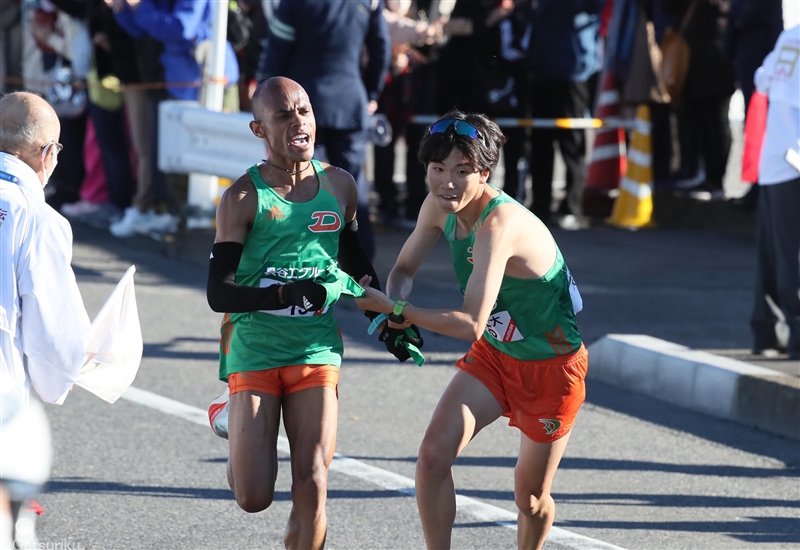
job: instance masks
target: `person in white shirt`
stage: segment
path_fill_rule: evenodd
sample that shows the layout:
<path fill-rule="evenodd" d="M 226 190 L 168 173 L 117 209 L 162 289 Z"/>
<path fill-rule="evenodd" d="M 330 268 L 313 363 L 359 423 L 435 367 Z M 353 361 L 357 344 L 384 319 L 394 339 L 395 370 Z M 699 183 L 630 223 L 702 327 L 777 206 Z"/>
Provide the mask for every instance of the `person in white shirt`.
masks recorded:
<path fill-rule="evenodd" d="M 85 358 L 91 327 L 71 266 L 72 234 L 68 221 L 45 202 L 44 188 L 56 167 L 59 145 L 60 124 L 57 115 L 46 101 L 32 93 L 18 92 L 0 97 L 0 396 L 9 392 L 18 392 L 27 400 L 32 386 L 43 402 L 61 404 L 77 379 Z"/>
<path fill-rule="evenodd" d="M 786 350 L 790 359 L 800 359 L 800 24 L 781 33 L 772 52 L 768 55 L 755 75 L 756 90 L 768 96 L 769 102 L 766 129 L 759 168 L 758 245 L 758 261 L 754 308 L 750 323 L 754 339 L 753 353 L 763 354 L 780 348 L 775 330 L 778 319 L 767 301 L 767 296 L 781 309 L 789 329 L 789 338 Z"/>

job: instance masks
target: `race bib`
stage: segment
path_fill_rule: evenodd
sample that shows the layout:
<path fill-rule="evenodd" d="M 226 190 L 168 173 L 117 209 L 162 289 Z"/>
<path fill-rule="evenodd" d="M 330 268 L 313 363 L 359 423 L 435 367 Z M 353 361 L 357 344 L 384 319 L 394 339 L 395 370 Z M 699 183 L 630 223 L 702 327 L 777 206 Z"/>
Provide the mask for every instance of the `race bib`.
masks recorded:
<path fill-rule="evenodd" d="M 499 341 L 506 343 L 522 340 L 524 338 L 518 329 L 516 324 L 507 311 L 503 311 L 491 314 L 487 322 L 485 330 L 490 336 Z"/>
<path fill-rule="evenodd" d="M 583 303 L 582 298 L 579 291 L 576 283 L 568 268 L 566 268 L 566 273 L 568 278 L 569 286 L 569 293 L 572 301 L 573 307 L 573 313 L 576 314 L 583 309 Z"/>
<path fill-rule="evenodd" d="M 260 310 L 260 312 L 278 316 L 308 316 L 321 315 L 327 312 L 329 308 L 327 306 L 320 310 L 308 310 L 294 305 L 283 309 L 277 310 Z M 262 278 L 260 281 L 260 288 L 267 288 L 271 286 L 283 284 L 275 280 L 267 278 Z"/>

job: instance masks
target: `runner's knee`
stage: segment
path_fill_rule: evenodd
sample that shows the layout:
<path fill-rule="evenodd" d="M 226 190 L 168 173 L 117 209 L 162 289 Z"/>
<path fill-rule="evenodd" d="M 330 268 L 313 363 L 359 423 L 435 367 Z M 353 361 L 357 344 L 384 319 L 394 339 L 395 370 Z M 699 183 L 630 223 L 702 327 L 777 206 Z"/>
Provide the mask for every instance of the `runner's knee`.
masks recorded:
<path fill-rule="evenodd" d="M 237 503 L 242 510 L 248 513 L 257 513 L 266 510 L 272 504 L 274 497 L 274 489 L 256 491 L 244 489 L 237 492 L 235 495 Z"/>
<path fill-rule="evenodd" d="M 306 473 L 295 474 L 292 486 L 292 491 L 293 501 L 297 504 L 298 502 L 311 503 L 318 503 L 324 500 L 327 490 L 327 468 L 316 468 Z"/>
<path fill-rule="evenodd" d="M 454 461 L 448 449 L 443 448 L 443 446 L 429 437 L 424 438 L 419 450 L 417 465 L 417 470 L 422 476 L 435 475 L 446 475 L 450 470 Z"/>
<path fill-rule="evenodd" d="M 555 507 L 554 501 L 549 493 L 543 494 L 539 496 L 532 494 L 515 492 L 515 504 L 523 515 L 533 518 L 544 517 L 548 515 Z"/>

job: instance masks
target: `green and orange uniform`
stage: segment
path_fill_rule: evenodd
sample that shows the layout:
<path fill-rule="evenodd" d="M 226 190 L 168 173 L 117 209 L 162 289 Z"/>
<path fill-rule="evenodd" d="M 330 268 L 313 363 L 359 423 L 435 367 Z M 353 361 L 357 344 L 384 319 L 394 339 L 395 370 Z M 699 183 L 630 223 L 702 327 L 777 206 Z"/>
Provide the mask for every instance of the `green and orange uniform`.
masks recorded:
<path fill-rule="evenodd" d="M 553 442 L 569 432 L 579 409 L 585 398 L 584 380 L 587 367 L 587 353 L 578 330 L 575 315 L 582 306 L 580 294 L 557 246 L 555 262 L 544 276 L 534 279 L 522 279 L 504 275 L 496 303 L 487 322 L 482 338 L 473 344 L 468 354 L 457 362 L 457 367 L 479 379 L 492 393 L 501 405 L 512 426 L 517 426 L 531 439 L 538 442 Z M 462 239 L 455 239 L 456 216 L 451 214 L 447 217 L 444 233 L 450 245 L 454 269 L 463 295 L 473 269 L 472 251 L 477 232 L 489 214 L 499 205 L 509 203 L 525 208 L 501 191 L 483 210 L 470 234 Z M 538 218 L 530 214 L 539 223 Z"/>
<path fill-rule="evenodd" d="M 344 227 L 345 221 L 330 182 L 321 163 L 311 160 L 319 183 L 319 190 L 311 201 L 300 203 L 291 202 L 278 195 L 262 178 L 257 164 L 247 170 L 257 191 L 258 205 L 252 228 L 246 240 L 236 276 L 237 284 L 261 288 L 309 278 L 326 287 L 327 297 L 324 307 L 316 312 L 293 306 L 277 310 L 225 314 L 221 327 L 220 365 L 219 378 L 230 383 L 230 377 L 239 373 L 252 373 L 285 367 L 300 367 L 314 365 L 340 367 L 343 353 L 343 342 L 331 307 L 341 296 L 360 297 L 365 293 L 357 282 L 339 268 L 337 261 L 340 234 Z"/>

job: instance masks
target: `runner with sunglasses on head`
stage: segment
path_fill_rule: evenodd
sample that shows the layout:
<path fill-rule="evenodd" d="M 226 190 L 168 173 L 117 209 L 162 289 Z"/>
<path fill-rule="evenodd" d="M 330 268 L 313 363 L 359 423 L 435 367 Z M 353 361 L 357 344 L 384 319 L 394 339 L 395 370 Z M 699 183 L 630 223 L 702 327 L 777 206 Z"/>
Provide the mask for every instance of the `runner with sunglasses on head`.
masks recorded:
<path fill-rule="evenodd" d="M 503 415 L 522 432 L 519 456 L 515 472 L 515 502 L 518 508 L 518 544 L 520 548 L 541 548 L 555 517 L 555 505 L 550 493 L 553 477 L 567 444 L 576 415 L 585 397 L 586 352 L 576 325 L 575 314 L 582 306 L 580 295 L 554 239 L 543 223 L 519 203 L 487 182 L 506 140 L 498 126 L 482 115 L 452 111 L 430 127 L 420 146 L 419 159 L 426 167 L 431 191 L 424 203 L 416 227 L 405 244 L 387 281 L 387 295 L 368 287 L 366 297 L 356 300 L 360 308 L 397 316 L 391 318 L 474 343 L 468 353 L 455 364 L 459 369 L 440 399 L 420 448 L 416 471 L 416 495 L 428 548 L 449 548 L 456 511 L 455 491 L 451 468 L 456 457 L 479 431 Z M 460 309 L 438 310 L 416 307 L 407 303 L 415 275 L 442 232 L 451 246 L 454 268 L 465 299 Z"/>

